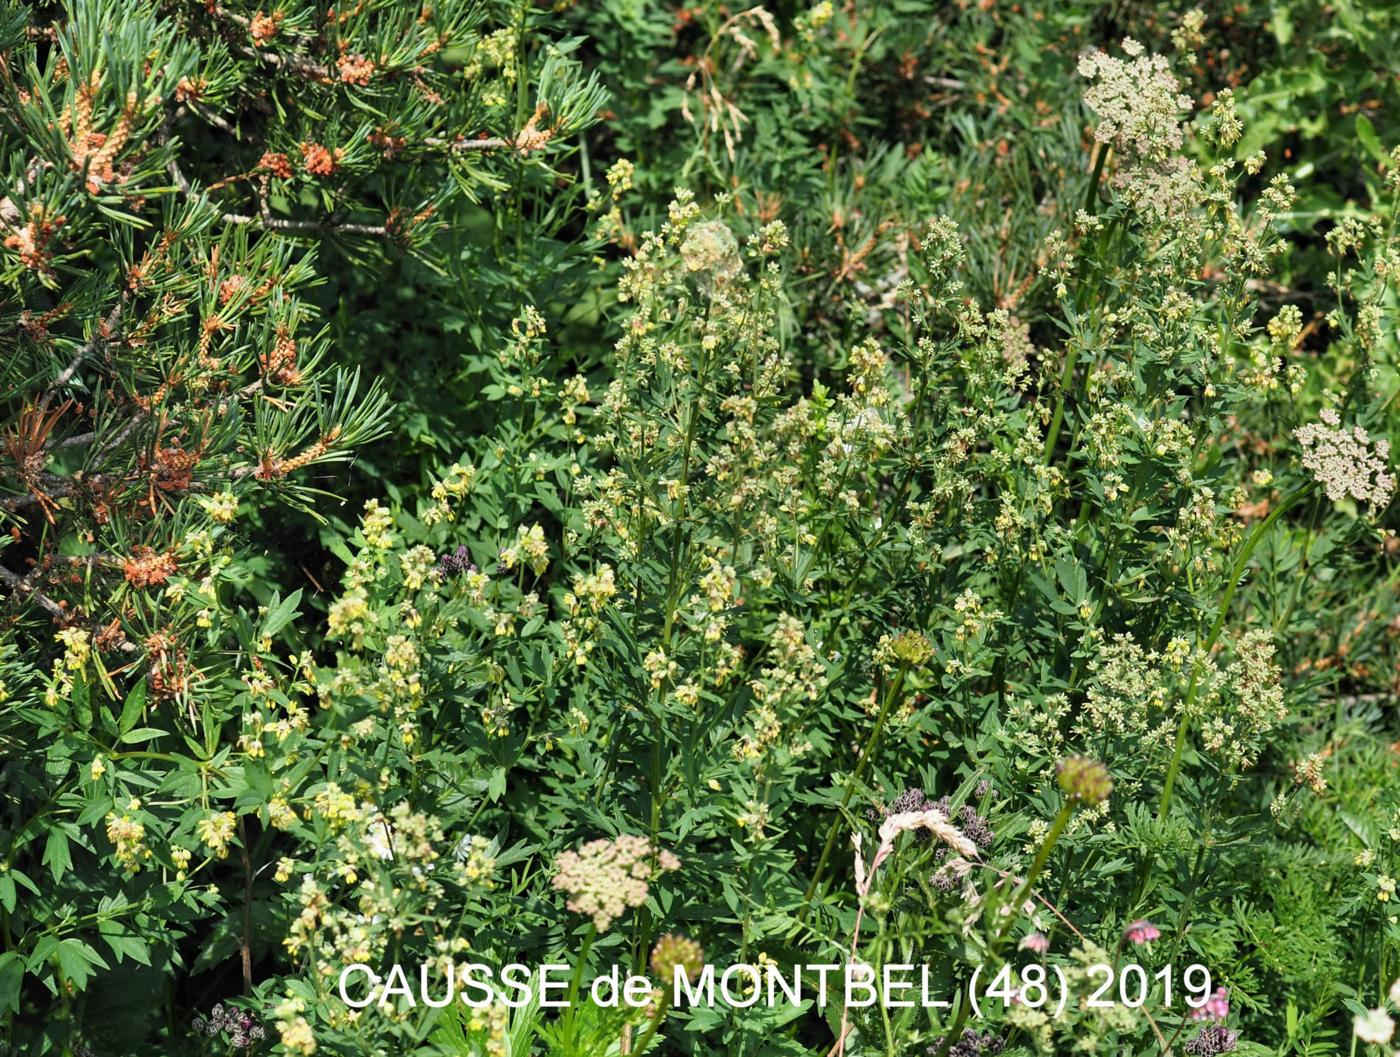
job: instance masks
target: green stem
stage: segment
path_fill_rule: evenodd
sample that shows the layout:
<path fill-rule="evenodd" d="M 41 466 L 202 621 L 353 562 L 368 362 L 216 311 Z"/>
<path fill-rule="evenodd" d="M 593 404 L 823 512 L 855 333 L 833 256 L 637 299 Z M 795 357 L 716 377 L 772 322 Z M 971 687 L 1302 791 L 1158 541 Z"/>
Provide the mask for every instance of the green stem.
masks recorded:
<path fill-rule="evenodd" d="M 1017 917 L 1017 908 L 1023 904 L 1037 878 L 1043 870 L 1054 846 L 1062 834 L 1073 812 L 1073 803 L 1066 799 L 1056 816 L 1049 832 L 1040 847 L 1030 869 L 1025 878 L 1013 896 L 1011 904 L 1012 913 L 1006 916 L 997 931 L 996 935 L 999 940 Z"/>
<path fill-rule="evenodd" d="M 1197 676 L 1193 673 L 1174 740 L 1173 754 L 1159 803 L 1158 820 L 1165 819 L 1173 795 L 1175 780 L 1183 760 L 1190 717 L 1189 708 L 1194 699 Z"/>
<path fill-rule="evenodd" d="M 1059 383 L 1059 391 L 1055 408 L 1047 431 L 1044 452 L 1044 461 L 1048 465 L 1051 461 L 1064 418 L 1066 398 L 1072 383 L 1078 360 L 1080 344 L 1077 340 L 1072 342 L 1071 347 L 1067 355 Z"/>
<path fill-rule="evenodd" d="M 644 1032 L 631 1049 L 632 1054 L 640 1055 L 644 1053 L 646 1048 L 664 1020 L 668 1011 L 670 995 L 663 989 L 659 1008 L 656 1015 L 648 1029 Z"/>
<path fill-rule="evenodd" d="M 909 667 L 908 662 L 903 662 L 890 686 L 879 711 L 875 725 L 863 748 L 855 769 L 847 781 L 840 808 L 829 829 L 821 854 L 806 892 L 797 919 L 799 923 L 804 921 L 812 900 L 834 847 L 835 839 L 855 790 L 870 764 L 894 704 L 898 698 Z"/>
<path fill-rule="evenodd" d="M 1067 395 L 1072 384 L 1079 356 L 1080 343 L 1075 340 L 1069 352 L 1061 375 L 1056 405 L 1047 433 L 1044 454 L 1046 464 L 1050 463 L 1063 422 Z M 1109 151 L 1108 145 L 1100 143 L 1097 148 L 1084 207 L 1086 212 L 1096 215 L 1098 189 Z"/>
<path fill-rule="evenodd" d="M 1190 919 L 1190 915 L 1195 899 L 1200 887 L 1205 858 L 1211 843 L 1215 811 L 1213 806 L 1207 815 L 1203 834 L 1200 840 L 1194 862 L 1190 872 L 1190 883 L 1179 914 L 1167 963 L 1171 964 L 1176 956 Z"/>
<path fill-rule="evenodd" d="M 578 955 L 567 994 L 563 1028 L 563 1033 L 567 1050 L 572 1051 L 574 1047 L 575 1018 L 578 993 L 591 948 L 597 936 L 596 924 L 590 923 Z"/>
<path fill-rule="evenodd" d="M 1084 205 L 1084 210 L 1094 216 L 1097 212 L 1097 202 L 1099 185 L 1110 149 L 1107 144 L 1102 142 L 1097 145 L 1094 163 Z"/>

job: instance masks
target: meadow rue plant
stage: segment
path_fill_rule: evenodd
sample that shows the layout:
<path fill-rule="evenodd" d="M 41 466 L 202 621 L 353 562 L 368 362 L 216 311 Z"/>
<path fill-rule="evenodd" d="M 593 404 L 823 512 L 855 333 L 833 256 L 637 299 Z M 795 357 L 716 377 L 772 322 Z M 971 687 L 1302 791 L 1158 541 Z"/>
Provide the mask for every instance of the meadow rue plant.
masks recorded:
<path fill-rule="evenodd" d="M 1127 5 L 812 5 L 786 10 L 605 0 L 597 4 L 0 3 L 0 696 L 0 1049 L 18 1054 L 848 1055 L 1386 1053 L 1394 1046 L 1400 809 L 1394 754 L 1400 615 L 1394 505 L 1397 86 L 1379 72 L 1400 41 L 1383 5 Z"/>

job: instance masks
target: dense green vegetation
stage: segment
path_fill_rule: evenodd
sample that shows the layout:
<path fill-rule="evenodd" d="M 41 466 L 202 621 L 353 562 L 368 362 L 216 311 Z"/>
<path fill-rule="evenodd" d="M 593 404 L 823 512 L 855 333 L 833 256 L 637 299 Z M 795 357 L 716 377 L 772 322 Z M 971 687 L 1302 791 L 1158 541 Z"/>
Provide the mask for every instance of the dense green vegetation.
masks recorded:
<path fill-rule="evenodd" d="M 0 1052 L 19 1054 L 861 1055 L 1390 1053 L 1400 1004 L 1400 553 L 1390 439 L 1400 436 L 1396 279 L 1400 272 L 1400 8 L 1365 3 L 897 2 L 878 4 L 321 0 L 0 0 Z M 673 970 L 927 964 L 939 1006 L 673 1004 Z M 338 991 L 347 966 L 446 977 L 452 964 L 565 964 L 570 1010 L 389 1001 L 356 1011 Z M 658 986 L 638 1009 L 588 1001 L 589 982 L 615 965 Z"/>

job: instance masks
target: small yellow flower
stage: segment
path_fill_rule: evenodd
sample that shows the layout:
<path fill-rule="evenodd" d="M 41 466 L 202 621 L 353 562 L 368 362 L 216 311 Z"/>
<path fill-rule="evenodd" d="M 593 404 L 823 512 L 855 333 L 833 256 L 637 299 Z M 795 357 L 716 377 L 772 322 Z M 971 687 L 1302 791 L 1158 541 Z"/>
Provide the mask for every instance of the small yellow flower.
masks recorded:
<path fill-rule="evenodd" d="M 198 822 L 196 829 L 202 842 L 208 847 L 216 857 L 222 859 L 227 857 L 237 818 L 232 812 L 213 813 Z"/>
<path fill-rule="evenodd" d="M 209 497 L 202 502 L 206 511 L 214 521 L 220 524 L 228 524 L 236 519 L 238 507 L 237 499 L 231 491 L 226 490 Z"/>

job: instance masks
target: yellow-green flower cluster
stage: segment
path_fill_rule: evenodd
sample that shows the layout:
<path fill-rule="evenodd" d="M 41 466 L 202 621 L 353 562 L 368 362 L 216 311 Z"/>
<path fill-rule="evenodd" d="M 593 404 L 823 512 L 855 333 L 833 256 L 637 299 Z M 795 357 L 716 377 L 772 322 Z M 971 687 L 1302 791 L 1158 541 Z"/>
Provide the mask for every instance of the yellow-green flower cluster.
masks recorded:
<path fill-rule="evenodd" d="M 211 814 L 200 819 L 196 826 L 196 832 L 202 842 L 208 847 L 215 858 L 223 859 L 227 857 L 236 824 L 236 816 L 231 812 L 220 812 Z"/>
<path fill-rule="evenodd" d="M 92 654 L 91 635 L 87 630 L 75 627 L 68 627 L 59 631 L 54 638 L 63 646 L 64 653 L 55 663 L 51 680 L 45 695 L 46 702 L 51 708 L 72 693 L 75 678 L 85 671 Z"/>
<path fill-rule="evenodd" d="M 1264 740 L 1288 715 L 1271 632 L 1265 629 L 1253 629 L 1242 636 L 1235 646 L 1235 658 L 1222 674 L 1211 673 L 1206 682 L 1210 690 L 1200 710 L 1205 717 L 1201 729 L 1202 744 L 1230 768 L 1243 770 L 1254 763 L 1263 747 Z"/>
<path fill-rule="evenodd" d="M 478 473 L 474 465 L 458 463 L 451 466 L 442 479 L 435 483 L 431 490 L 432 504 L 423 511 L 422 518 L 424 525 L 430 527 L 439 523 L 456 521 L 456 505 L 471 489 Z"/>
<path fill-rule="evenodd" d="M 290 995 L 275 1007 L 272 1012 L 277 1024 L 280 1043 L 286 1053 L 308 1057 L 316 1052 L 317 1044 L 313 1028 L 303 1015 L 306 1009 L 305 1003 L 299 998 Z"/>
<path fill-rule="evenodd" d="M 356 649 L 360 648 L 368 628 L 368 621 L 371 616 L 366 589 L 358 586 L 348 589 L 331 604 L 327 619 L 328 634 L 333 638 L 348 638 Z"/>
<path fill-rule="evenodd" d="M 500 562 L 505 569 L 512 570 L 522 563 L 528 566 L 535 576 L 541 576 L 549 565 L 549 548 L 541 525 L 536 524 L 529 527 L 519 526 L 515 541 L 500 551 Z"/>
<path fill-rule="evenodd" d="M 368 547 L 379 550 L 390 550 L 394 545 L 395 541 L 392 533 L 393 521 L 392 511 L 371 498 L 365 502 L 365 511 L 361 519 L 361 532 Z"/>
<path fill-rule="evenodd" d="M 136 815 L 143 808 L 140 800 L 132 799 L 122 813 L 112 812 L 106 816 L 106 835 L 114 846 L 114 858 L 123 869 L 135 874 L 152 856 L 152 851 L 146 843 L 146 832 L 144 824 Z"/>
<path fill-rule="evenodd" d="M 755 701 L 745 718 L 744 733 L 733 746 L 736 759 L 759 762 L 780 747 L 783 735 L 804 705 L 819 699 L 828 682 L 825 668 L 814 647 L 809 643 L 806 629 L 801 620 L 790 614 L 780 613 L 768 638 L 767 663 L 749 683 Z M 794 753 L 805 750 L 806 741 L 786 746 Z M 793 732 L 800 737 L 801 729 L 793 727 Z"/>

